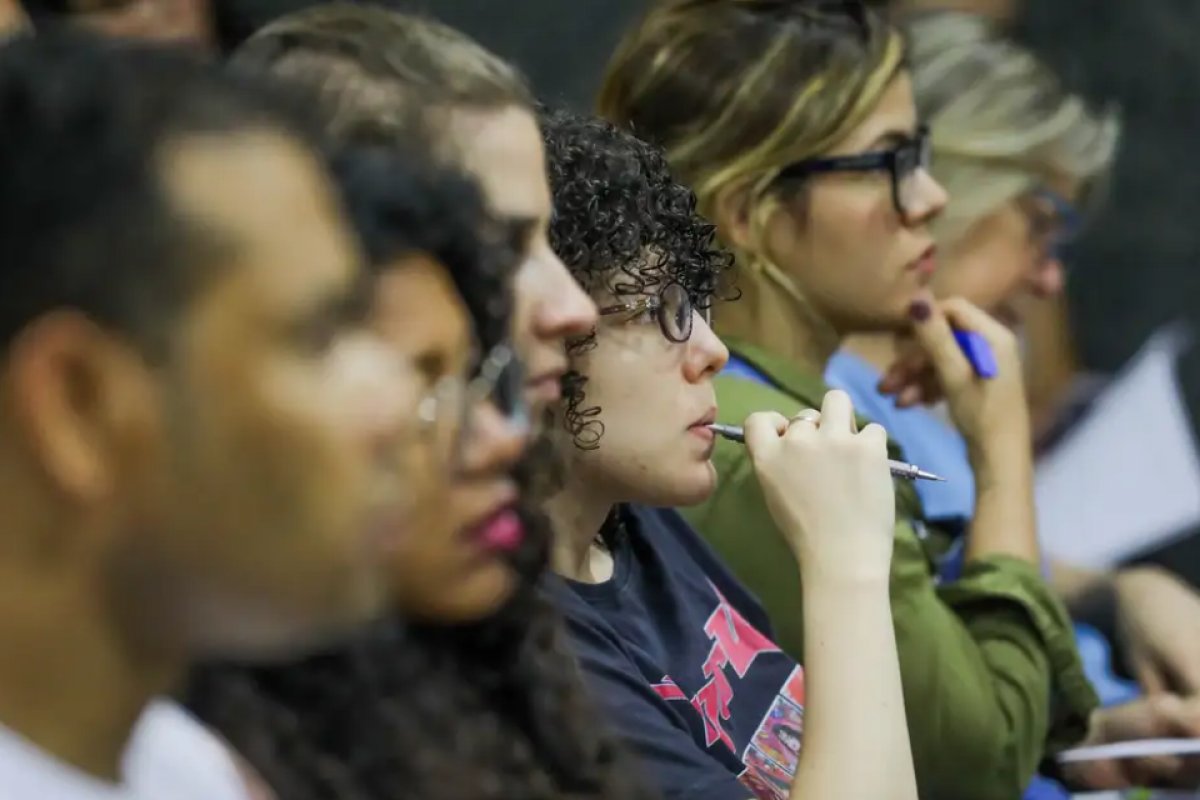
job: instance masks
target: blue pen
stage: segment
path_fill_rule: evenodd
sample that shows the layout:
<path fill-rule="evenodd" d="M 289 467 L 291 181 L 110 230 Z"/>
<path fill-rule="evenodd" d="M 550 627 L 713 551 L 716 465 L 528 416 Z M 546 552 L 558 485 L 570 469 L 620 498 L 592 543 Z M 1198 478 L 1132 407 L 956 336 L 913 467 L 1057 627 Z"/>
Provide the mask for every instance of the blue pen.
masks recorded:
<path fill-rule="evenodd" d="M 990 379 L 998 376 L 998 365 L 991 347 L 983 336 L 975 332 L 955 329 L 954 336 L 961 350 L 966 357 L 978 377 L 984 379 Z"/>

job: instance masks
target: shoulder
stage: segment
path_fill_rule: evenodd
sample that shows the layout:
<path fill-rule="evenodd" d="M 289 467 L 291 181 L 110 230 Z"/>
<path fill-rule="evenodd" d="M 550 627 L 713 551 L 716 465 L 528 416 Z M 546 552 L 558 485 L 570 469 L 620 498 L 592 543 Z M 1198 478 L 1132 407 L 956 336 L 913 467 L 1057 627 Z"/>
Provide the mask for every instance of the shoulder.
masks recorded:
<path fill-rule="evenodd" d="M 627 507 L 627 512 L 634 524 L 629 527 L 635 548 L 646 547 L 657 552 L 659 560 L 676 572 L 693 568 L 707 574 L 719 563 L 706 542 L 691 524 L 675 509 L 632 505 Z"/>
<path fill-rule="evenodd" d="M 623 510 L 634 524 L 629 526 L 631 535 L 647 539 L 653 544 L 660 545 L 664 543 L 686 546 L 699 539 L 691 527 L 675 509 L 628 504 Z"/>
<path fill-rule="evenodd" d="M 636 514 L 645 530 L 656 531 L 652 544 L 659 552 L 659 556 L 674 574 L 684 579 L 680 585 L 689 586 L 694 593 L 708 603 L 729 602 L 741 613 L 747 615 L 764 631 L 769 631 L 769 626 L 758 602 L 740 580 L 736 578 L 710 544 L 679 512 L 673 509 L 632 507 L 631 511 Z"/>
<path fill-rule="evenodd" d="M 159 698 L 148 707 L 137 724 L 124 757 L 126 780 L 137 798 L 173 797 L 182 800 L 258 800 L 265 797 L 260 781 L 242 766 L 228 745 L 175 702 Z"/>

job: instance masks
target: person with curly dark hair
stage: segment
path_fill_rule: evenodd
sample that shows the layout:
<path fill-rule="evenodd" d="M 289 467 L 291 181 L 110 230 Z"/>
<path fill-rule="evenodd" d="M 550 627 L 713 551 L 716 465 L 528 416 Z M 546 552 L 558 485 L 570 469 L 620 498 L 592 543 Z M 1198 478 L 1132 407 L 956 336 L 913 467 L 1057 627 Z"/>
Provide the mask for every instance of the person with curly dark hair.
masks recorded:
<path fill-rule="evenodd" d="M 396 544 L 389 558 L 394 586 L 403 587 L 416 572 L 437 564 L 446 552 L 467 560 L 487 550 L 509 555 L 521 542 L 519 534 L 476 538 L 445 524 L 445 508 L 455 506 L 462 519 L 486 519 L 514 503 L 516 461 L 525 450 L 525 428 L 506 421 L 524 400 L 508 341 L 511 271 L 515 256 L 499 236 L 474 183 L 451 168 L 422 163 L 422 153 L 393 147 L 351 148 L 334 162 L 345 202 L 367 253 L 374 282 L 369 316 L 372 326 L 420 371 L 428 391 L 420 413 L 429 426 L 423 448 L 411 448 L 403 466 L 407 485 L 421 511 L 405 542 Z M 398 618 L 383 620 L 343 646 L 301 663 L 255 669 L 243 664 L 211 664 L 195 672 L 189 691 L 189 705 L 233 744 L 283 797 L 397 797 L 393 787 L 422 777 L 401 755 L 363 760 L 375 747 L 394 747 L 420 754 L 420 730 L 406 731 L 407 712 L 395 706 L 396 694 L 437 688 L 421 685 L 447 666 L 428 664 L 406 638 L 412 634 Z M 468 343 L 474 345 L 476 376 L 468 387 L 454 378 L 467 368 Z M 474 468 L 492 477 L 467 484 L 442 479 Z M 456 293 L 462 314 L 448 316 L 435 298 Z M 451 732 L 456 715 L 430 714 Z M 440 767 L 434 783 L 448 781 L 450 771 Z M 461 584 L 456 590 L 470 596 L 473 587 Z M 442 592 L 452 600 L 455 586 Z M 402 609 L 405 593 L 395 593 Z"/>
<path fill-rule="evenodd" d="M 550 536 L 530 490 L 536 475 L 534 446 L 515 470 L 509 461 L 476 457 L 476 435 L 468 435 L 457 487 L 425 532 L 394 553 L 395 614 L 340 650 L 305 663 L 263 671 L 223 665 L 196 676 L 189 705 L 225 735 L 286 798 L 377 798 L 381 800 L 638 800 L 651 797 L 628 753 L 597 719 L 561 635 L 561 621 L 536 586 L 547 569 Z M 594 323 L 594 306 L 554 255 L 545 236 L 551 211 L 542 144 L 528 90 L 512 68 L 465 37 L 434 22 L 367 7 L 341 5 L 318 8 L 278 21 L 254 38 L 236 61 L 275 73 L 313 96 L 334 138 L 343 143 L 389 147 L 420 134 L 429 161 L 451 160 L 477 180 L 510 254 L 502 272 L 514 294 L 511 318 L 470 298 L 495 294 L 479 263 L 488 253 L 464 259 L 451 254 L 489 225 L 472 203 L 450 201 L 445 186 L 407 197 L 408 221 L 393 219 L 411 245 L 466 277 L 460 282 L 485 350 L 503 342 L 511 329 L 514 346 L 537 381 L 508 384 L 534 415 L 559 395 L 567 337 L 586 334 Z M 521 491 L 513 528 L 484 530 L 459 507 L 498 475 L 515 479 Z M 504 398 L 492 395 L 500 414 L 483 416 L 483 426 L 506 415 Z"/>
<path fill-rule="evenodd" d="M 885 800 L 917 797 L 887 588 L 895 506 L 883 430 L 873 425 L 857 432 L 848 396 L 831 391 L 819 411 L 802 412 L 790 420 L 770 411 L 746 419 L 745 443 L 777 524 L 785 532 L 805 578 L 805 620 L 813 637 L 804 669 L 774 644 L 763 608 L 671 507 L 696 504 L 718 490 L 712 456 L 716 402 L 713 381 L 729 354 L 711 329 L 709 310 L 715 293 L 728 293 L 730 257 L 714 243 L 714 228 L 697 214 L 694 194 L 673 179 L 662 152 L 604 121 L 556 111 L 543 118 L 555 212 L 551 244 L 600 308 L 601 321 L 592 336 L 573 344 L 567 395 L 557 412 L 564 465 L 562 489 L 547 502 L 555 536 L 554 567 L 562 579 L 548 582 L 547 591 L 567 618 L 570 640 L 594 695 L 667 797 L 712 800 L 846 797 Z M 805 757 L 778 747 L 767 750 L 776 719 L 806 718 Z"/>

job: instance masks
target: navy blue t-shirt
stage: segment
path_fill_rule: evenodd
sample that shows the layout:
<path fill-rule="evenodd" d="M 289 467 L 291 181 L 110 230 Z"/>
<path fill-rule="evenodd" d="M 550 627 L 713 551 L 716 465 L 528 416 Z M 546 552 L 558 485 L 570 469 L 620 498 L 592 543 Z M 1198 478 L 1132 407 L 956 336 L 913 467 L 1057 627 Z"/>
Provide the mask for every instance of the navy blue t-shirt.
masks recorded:
<path fill-rule="evenodd" d="M 676 511 L 632 506 L 622 509 L 627 533 L 615 547 L 613 578 L 598 585 L 555 579 L 548 589 L 567 622 L 570 641 L 592 693 L 620 734 L 636 751 L 668 800 L 784 800 L 791 789 L 803 730 L 804 671 L 771 641 L 765 611 Z"/>

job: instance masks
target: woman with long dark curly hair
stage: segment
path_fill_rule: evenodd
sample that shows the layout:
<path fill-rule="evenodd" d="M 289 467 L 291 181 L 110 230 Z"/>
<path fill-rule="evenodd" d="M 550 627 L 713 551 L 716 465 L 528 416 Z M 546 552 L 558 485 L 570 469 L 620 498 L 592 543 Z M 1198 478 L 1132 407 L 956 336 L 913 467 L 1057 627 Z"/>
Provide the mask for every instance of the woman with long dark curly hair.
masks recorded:
<path fill-rule="evenodd" d="M 396 613 L 342 649 L 302 664 L 268 670 L 216 667 L 197 677 L 191 691 L 191 706 L 226 736 L 287 800 L 313 798 L 400 800 L 638 800 L 649 797 L 628 755 L 597 721 L 561 636 L 558 616 L 535 588 L 548 563 L 549 534 L 529 495 L 535 457 L 528 452 L 514 469 L 494 460 L 489 471 L 515 478 L 521 497 L 512 513 L 519 524 L 481 534 L 470 523 L 448 531 L 480 470 L 470 456 L 477 430 L 468 438 L 458 488 L 395 561 Z M 491 213 L 484 216 L 478 197 L 467 203 L 434 186 L 401 204 L 426 209 L 392 220 L 419 249 L 468 279 L 460 284 L 476 319 L 482 351 L 507 340 L 508 332 L 533 378 L 549 374 L 551 383 L 507 381 L 510 399 L 524 397 L 534 418 L 547 396 L 558 398 L 566 337 L 591 330 L 595 307 L 554 256 L 545 237 L 550 211 L 541 140 L 527 90 L 511 68 L 460 34 L 435 23 L 368 6 L 319 7 L 278 21 L 250 41 L 236 61 L 276 74 L 314 95 L 329 112 L 328 129 L 341 142 L 368 142 L 388 146 L 416 130 L 425 134 L 424 153 L 444 151 L 479 181 Z M 510 255 L 499 270 L 514 289 L 511 317 L 483 306 L 496 292 L 494 281 L 480 277 L 478 262 L 492 258 L 485 249 L 468 258 L 453 255 L 495 224 Z M 464 542 L 480 554 L 492 559 L 459 559 Z M 372 182 L 381 191 L 395 182 L 385 178 Z M 390 256 L 373 247 L 375 261 Z"/>
<path fill-rule="evenodd" d="M 857 432 L 848 396 L 832 391 L 819 412 L 809 410 L 789 419 L 773 412 L 750 414 L 743 435 L 764 494 L 804 573 L 806 622 L 813 637 L 804 669 L 774 645 L 763 609 L 671 507 L 699 503 L 717 490 L 712 462 L 716 403 L 713 381 L 729 354 L 709 327 L 713 295 L 732 293 L 724 279 L 732 261 L 714 243 L 714 228 L 698 216 L 694 195 L 672 178 L 662 152 L 599 120 L 557 111 L 543 118 L 555 212 L 551 244 L 601 309 L 596 332 L 571 348 L 570 390 L 558 410 L 563 488 L 547 502 L 555 536 L 553 565 L 563 580 L 550 581 L 547 590 L 567 619 L 570 639 L 592 691 L 667 797 L 715 800 L 845 797 L 891 800 L 917 797 L 887 589 L 895 506 L 882 429 L 874 425 Z M 803 758 L 775 733 L 781 726 L 806 732 Z"/>

